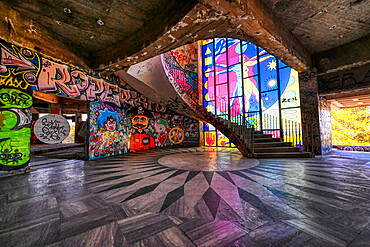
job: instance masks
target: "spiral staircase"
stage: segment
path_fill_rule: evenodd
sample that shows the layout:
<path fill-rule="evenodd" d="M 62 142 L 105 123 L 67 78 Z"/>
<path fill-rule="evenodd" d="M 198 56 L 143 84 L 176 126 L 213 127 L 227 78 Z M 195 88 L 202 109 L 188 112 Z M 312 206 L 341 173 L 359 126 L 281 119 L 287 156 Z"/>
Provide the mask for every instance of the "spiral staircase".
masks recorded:
<path fill-rule="evenodd" d="M 142 94 L 156 96 L 152 100 L 158 103 L 165 105 L 168 109 L 181 114 L 189 116 L 212 125 L 229 139 L 244 156 L 250 158 L 306 158 L 313 157 L 311 153 L 306 152 L 302 152 L 300 147 L 294 147 L 292 142 L 284 142 L 279 138 L 275 138 L 270 134 L 265 134 L 254 129 L 254 126 L 247 121 L 243 120 L 241 115 L 230 120 L 214 114 L 208 111 L 186 93 L 177 82 L 178 76 L 183 76 L 182 80 L 193 80 L 193 83 L 198 83 L 197 79 L 193 78 L 189 72 L 181 67 L 170 51 L 147 61 L 137 65 L 126 73 L 123 70 L 115 73 L 131 86 Z M 146 78 L 156 78 L 156 83 Z M 151 77 L 145 73 L 154 73 Z M 173 103 L 175 97 L 176 104 Z M 178 73 L 179 69 L 181 73 Z"/>

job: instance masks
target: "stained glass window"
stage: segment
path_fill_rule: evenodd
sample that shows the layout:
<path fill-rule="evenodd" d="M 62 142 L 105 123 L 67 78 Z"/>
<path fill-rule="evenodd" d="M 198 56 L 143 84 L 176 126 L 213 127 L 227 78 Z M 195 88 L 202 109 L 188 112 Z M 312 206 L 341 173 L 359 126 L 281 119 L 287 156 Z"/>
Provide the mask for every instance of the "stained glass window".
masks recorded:
<path fill-rule="evenodd" d="M 267 52 L 265 49 L 247 41 L 229 38 L 218 38 L 202 41 L 203 60 L 203 81 L 204 107 L 211 112 L 230 121 L 240 124 L 244 124 L 248 123 L 254 126 L 256 130 L 260 130 L 267 134 L 271 134 L 275 137 L 280 137 L 283 132 L 285 140 L 288 133 L 284 133 L 286 127 L 290 125 L 300 126 L 300 104 L 298 76 L 298 72 L 290 68 L 284 63 Z M 228 146 L 235 147 L 224 135 L 209 124 L 204 124 L 204 134 L 205 146 Z M 295 133 L 302 131 L 296 129 Z M 289 141 L 292 136 L 287 136 Z"/>

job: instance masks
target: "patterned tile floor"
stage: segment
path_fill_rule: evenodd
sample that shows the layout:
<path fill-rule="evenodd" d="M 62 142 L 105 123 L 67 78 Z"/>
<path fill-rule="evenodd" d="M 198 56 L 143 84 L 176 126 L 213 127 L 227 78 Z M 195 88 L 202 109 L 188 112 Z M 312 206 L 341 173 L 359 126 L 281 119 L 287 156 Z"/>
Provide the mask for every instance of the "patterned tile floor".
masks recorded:
<path fill-rule="evenodd" d="M 312 159 L 300 159 L 244 161 L 235 149 L 188 148 L 184 149 L 161 149 L 86 162 L 78 160 L 54 159 L 38 156 L 32 161 L 32 173 L 0 179 L 0 246 L 280 246 L 370 246 L 370 153 L 362 153 L 335 151 L 330 154 Z M 189 170 L 186 166 L 184 161 L 189 162 Z M 228 163 L 232 166 L 229 170 Z"/>

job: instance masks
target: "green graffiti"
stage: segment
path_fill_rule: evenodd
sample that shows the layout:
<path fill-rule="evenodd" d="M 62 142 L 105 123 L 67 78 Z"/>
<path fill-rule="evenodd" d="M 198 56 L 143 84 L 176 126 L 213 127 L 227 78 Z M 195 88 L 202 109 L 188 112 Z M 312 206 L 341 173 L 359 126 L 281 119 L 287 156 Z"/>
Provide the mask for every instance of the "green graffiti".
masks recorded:
<path fill-rule="evenodd" d="M 30 148 L 29 150 L 30 142 L 31 132 L 30 128 L 22 128 L 24 129 L 9 131 L 4 131 L 0 132 L 0 165 L 9 167 L 10 166 L 17 166 L 25 164 L 29 160 L 30 156 Z"/>
<path fill-rule="evenodd" d="M 2 110 L 4 111 L 0 111 L 0 131 L 5 131 L 10 130 L 16 126 L 18 122 L 18 118 L 16 113 L 12 111 L 6 110 Z"/>
<path fill-rule="evenodd" d="M 0 106 L 0 108 L 27 108 L 31 107 L 33 102 L 32 100 L 32 96 L 26 93 L 16 89 L 4 88 L 0 90 L 0 102 L 4 106 Z"/>

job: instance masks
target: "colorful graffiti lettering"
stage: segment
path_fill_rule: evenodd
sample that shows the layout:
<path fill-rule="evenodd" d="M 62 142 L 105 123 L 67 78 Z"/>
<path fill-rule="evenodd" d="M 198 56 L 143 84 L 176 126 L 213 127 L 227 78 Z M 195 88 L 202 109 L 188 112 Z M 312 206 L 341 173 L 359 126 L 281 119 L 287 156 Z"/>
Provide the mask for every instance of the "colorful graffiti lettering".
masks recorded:
<path fill-rule="evenodd" d="M 0 168 L 7 170 L 23 167 L 27 165 L 30 158 L 30 151 L 29 149 L 31 133 L 30 129 L 31 115 L 29 108 L 32 104 L 32 97 L 27 93 L 17 89 L 7 88 L 2 88 L 0 92 Z"/>
<path fill-rule="evenodd" d="M 28 94 L 19 90 L 15 89 L 4 88 L 0 90 L 0 103 L 5 107 L 24 108 L 28 108 L 32 106 L 32 97 Z"/>
<path fill-rule="evenodd" d="M 4 41 L 0 41 L 1 56 L 0 63 L 0 85 L 10 87 L 21 89 L 26 89 L 29 91 L 37 90 L 41 92 L 49 92 L 55 94 L 84 100 L 108 103 L 112 103 L 119 107 L 128 107 L 142 105 L 150 110 L 160 112 L 165 112 L 166 108 L 149 100 L 149 99 L 133 90 L 122 88 L 112 83 L 97 76 L 91 75 L 72 66 L 49 59 L 27 49 L 15 46 Z"/>

